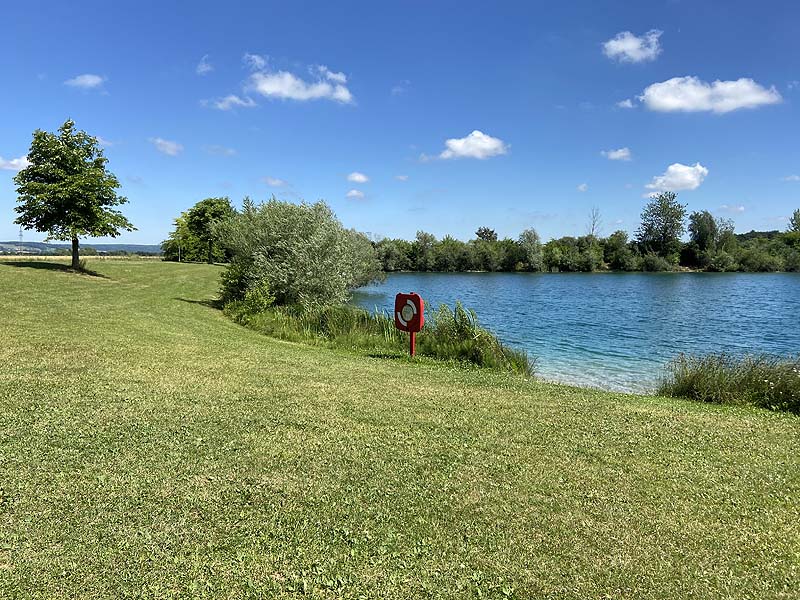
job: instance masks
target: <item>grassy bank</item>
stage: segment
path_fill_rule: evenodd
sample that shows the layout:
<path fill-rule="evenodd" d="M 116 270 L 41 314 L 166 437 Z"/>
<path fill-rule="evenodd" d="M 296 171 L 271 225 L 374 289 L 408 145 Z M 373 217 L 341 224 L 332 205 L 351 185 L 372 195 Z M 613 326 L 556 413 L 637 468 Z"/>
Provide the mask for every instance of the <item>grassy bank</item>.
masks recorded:
<path fill-rule="evenodd" d="M 89 260 L 98 277 L 67 274 L 62 267 L 0 261 L 0 365 L 0 597 L 226 597 L 407 598 L 411 597 L 578 598 L 792 598 L 800 587 L 800 422 L 794 415 L 660 398 L 639 397 L 539 383 L 487 370 L 467 370 L 429 360 L 382 359 L 276 340 L 239 326 L 208 305 L 217 288 L 218 268 L 204 265 Z"/>
<path fill-rule="evenodd" d="M 371 357 L 400 358 L 408 355 L 409 335 L 395 328 L 394 319 L 388 314 L 378 311 L 371 313 L 361 308 L 349 305 L 339 305 L 310 309 L 294 306 L 274 306 L 253 312 L 248 306 L 248 302 L 230 302 L 223 311 L 236 322 L 264 334 L 280 339 L 354 351 Z M 476 314 L 457 302 L 454 310 L 445 305 L 429 311 L 423 330 L 417 335 L 416 355 L 459 363 L 463 366 L 477 366 L 533 377 L 535 361 L 524 352 L 506 346 L 491 332 L 480 326 Z"/>

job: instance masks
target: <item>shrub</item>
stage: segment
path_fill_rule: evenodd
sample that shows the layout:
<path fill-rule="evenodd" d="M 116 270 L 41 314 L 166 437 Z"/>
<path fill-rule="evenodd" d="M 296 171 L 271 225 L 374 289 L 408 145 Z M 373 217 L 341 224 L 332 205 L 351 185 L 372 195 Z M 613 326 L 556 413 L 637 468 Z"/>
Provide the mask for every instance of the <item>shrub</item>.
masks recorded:
<path fill-rule="evenodd" d="M 278 305 L 298 304 L 307 308 L 339 304 L 347 300 L 350 290 L 365 284 L 380 276 L 380 264 L 374 249 L 366 237 L 354 231 L 344 229 L 329 207 L 322 202 L 311 204 L 294 204 L 273 199 L 257 206 L 246 198 L 241 212 L 218 224 L 215 229 L 216 236 L 231 255 L 231 263 L 222 277 L 221 299 L 225 302 L 244 299 L 250 288 L 266 285 Z"/>
<path fill-rule="evenodd" d="M 783 268 L 783 263 L 780 257 L 771 254 L 765 250 L 758 248 L 750 248 L 741 252 L 738 258 L 741 270 L 749 272 L 770 272 L 781 271 Z"/>
<path fill-rule="evenodd" d="M 739 267 L 739 266 L 734 257 L 726 251 L 718 251 L 709 261 L 707 265 L 707 270 L 715 272 L 727 272 L 736 271 Z"/>
<path fill-rule="evenodd" d="M 663 395 L 682 397 L 704 402 L 740 405 L 750 405 L 780 411 L 800 413 L 800 358 L 779 358 L 767 356 L 754 356 L 736 357 L 723 353 L 695 357 L 681 354 L 667 365 L 667 374 L 660 386 L 659 393 Z"/>
<path fill-rule="evenodd" d="M 643 256 L 641 262 L 642 271 L 651 272 L 657 272 L 670 271 L 673 269 L 673 265 L 666 259 L 654 253 L 650 252 Z"/>

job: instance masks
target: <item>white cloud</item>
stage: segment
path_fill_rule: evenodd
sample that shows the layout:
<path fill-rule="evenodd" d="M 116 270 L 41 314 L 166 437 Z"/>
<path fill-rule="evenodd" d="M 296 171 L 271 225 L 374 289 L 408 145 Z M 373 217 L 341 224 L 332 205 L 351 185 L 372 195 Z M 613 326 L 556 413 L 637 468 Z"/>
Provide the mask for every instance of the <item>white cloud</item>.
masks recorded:
<path fill-rule="evenodd" d="M 365 195 L 362 191 L 354 189 L 352 189 L 347 192 L 346 197 L 352 199 L 362 199 L 366 196 Z"/>
<path fill-rule="evenodd" d="M 210 154 L 220 156 L 233 156 L 237 154 L 235 149 L 222 146 L 218 145 L 204 145 L 204 150 Z"/>
<path fill-rule="evenodd" d="M 321 78 L 329 80 L 339 84 L 343 84 L 347 83 L 347 78 L 345 74 L 341 72 L 333 72 L 329 70 L 327 66 L 323 65 L 317 65 L 313 71 L 312 69 L 312 73 L 315 71 Z"/>
<path fill-rule="evenodd" d="M 578 185 L 576 189 L 580 192 L 584 192 L 588 191 L 589 187 L 587 183 L 582 183 Z"/>
<path fill-rule="evenodd" d="M 275 187 L 282 187 L 287 185 L 287 181 L 283 180 L 283 179 L 267 176 L 262 179 L 268 186 Z"/>
<path fill-rule="evenodd" d="M 208 61 L 208 55 L 204 55 L 196 67 L 196 73 L 201 76 L 206 74 L 214 70 L 214 67 Z"/>
<path fill-rule="evenodd" d="M 106 139 L 100 136 L 94 136 L 96 139 L 99 145 L 103 147 L 111 147 L 115 145 L 115 142 Z"/>
<path fill-rule="evenodd" d="M 800 175 L 792 174 L 781 179 L 784 181 L 791 182 L 795 182 L 800 181 Z"/>
<path fill-rule="evenodd" d="M 474 158 L 483 160 L 494 156 L 507 154 L 508 150 L 508 145 L 501 140 L 488 135 L 478 130 L 474 130 L 470 134 L 463 138 L 452 138 L 445 141 L 446 149 L 437 156 L 441 159 Z M 430 158 L 423 154 L 422 160 L 427 160 Z"/>
<path fill-rule="evenodd" d="M 603 51 L 607 57 L 624 62 L 636 63 L 654 60 L 661 51 L 659 41 L 662 31 L 653 29 L 640 36 L 635 35 L 629 31 L 620 32 L 613 38 L 603 43 Z"/>
<path fill-rule="evenodd" d="M 345 104 L 353 103 L 353 96 L 349 90 L 344 84 L 346 77 L 341 73 L 333 73 L 325 67 L 317 67 L 317 73 L 319 77 L 316 81 L 308 82 L 287 71 L 269 72 L 256 72 L 251 75 L 246 88 L 267 97 L 302 101 L 322 99 L 326 99 Z"/>
<path fill-rule="evenodd" d="M 605 157 L 610 160 L 620 161 L 629 161 L 633 158 L 631 152 L 628 147 L 624 147 L 616 150 L 601 151 L 601 155 Z"/>
<path fill-rule="evenodd" d="M 357 172 L 352 172 L 347 176 L 347 180 L 351 182 L 358 183 L 366 183 L 369 181 L 369 177 L 363 173 Z"/>
<path fill-rule="evenodd" d="M 242 107 L 246 108 L 255 107 L 256 103 L 250 98 L 245 97 L 244 99 L 232 94 L 218 100 L 210 101 L 203 101 L 203 105 L 209 105 L 219 110 L 227 111 L 238 107 Z"/>
<path fill-rule="evenodd" d="M 741 213 L 745 211 L 745 207 L 742 205 L 731 205 L 723 204 L 718 208 L 722 211 L 733 213 Z"/>
<path fill-rule="evenodd" d="M 693 190 L 700 186 L 709 172 L 707 168 L 702 166 L 699 162 L 692 166 L 676 163 L 669 165 L 664 174 L 653 177 L 652 183 L 646 184 L 645 187 L 656 192 L 669 191 L 675 192 L 685 190 Z"/>
<path fill-rule="evenodd" d="M 394 178 L 399 181 L 406 182 L 404 181 L 408 181 L 409 177 L 408 175 L 396 175 Z"/>
<path fill-rule="evenodd" d="M 715 81 L 710 84 L 693 76 L 673 78 L 663 82 L 653 84 L 647 87 L 639 98 L 650 110 L 662 112 L 672 112 L 677 111 L 690 112 L 709 111 L 721 114 L 744 108 L 755 108 L 759 106 L 780 103 L 783 99 L 774 86 L 768 89 L 748 78 L 743 78 L 733 81 Z"/>
<path fill-rule="evenodd" d="M 245 53 L 242 58 L 243 63 L 249 68 L 253 70 L 258 71 L 262 70 L 266 67 L 267 63 L 267 57 L 265 56 L 254 54 L 249 53 Z"/>
<path fill-rule="evenodd" d="M 158 151 L 171 156 L 176 156 L 183 151 L 184 147 L 180 144 L 174 141 L 167 140 L 159 137 L 149 138 L 149 141 L 155 146 Z"/>
<path fill-rule="evenodd" d="M 620 108 L 631 109 L 635 108 L 635 106 L 632 100 L 630 99 L 625 99 L 616 103 L 616 106 Z"/>
<path fill-rule="evenodd" d="M 0 170 L 19 171 L 25 168 L 31 164 L 28 160 L 26 156 L 22 156 L 18 158 L 4 159 L 0 155 Z"/>
<path fill-rule="evenodd" d="M 83 74 L 67 80 L 63 83 L 68 86 L 84 89 L 93 89 L 101 87 L 106 80 L 105 77 L 94 74 Z"/>

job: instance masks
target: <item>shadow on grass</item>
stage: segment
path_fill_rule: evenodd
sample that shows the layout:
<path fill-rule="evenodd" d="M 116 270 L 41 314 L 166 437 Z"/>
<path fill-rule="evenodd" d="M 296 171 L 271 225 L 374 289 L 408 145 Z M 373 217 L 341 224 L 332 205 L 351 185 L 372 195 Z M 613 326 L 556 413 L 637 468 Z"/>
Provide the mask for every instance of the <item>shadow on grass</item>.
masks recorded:
<path fill-rule="evenodd" d="M 385 353 L 371 353 L 366 356 L 370 358 L 383 359 L 403 359 L 409 357 L 405 354 Z"/>
<path fill-rule="evenodd" d="M 221 301 L 215 299 L 195 300 L 177 297 L 172 299 L 187 303 L 200 305 L 205 306 L 212 309 L 221 310 L 223 307 Z"/>
<path fill-rule="evenodd" d="M 0 262 L 0 264 L 8 266 L 26 268 L 55 271 L 100 278 L 105 279 L 110 279 L 109 277 L 98 272 L 89 269 L 77 270 L 73 269 L 70 265 L 53 262 L 43 261 L 31 261 L 7 260 Z"/>

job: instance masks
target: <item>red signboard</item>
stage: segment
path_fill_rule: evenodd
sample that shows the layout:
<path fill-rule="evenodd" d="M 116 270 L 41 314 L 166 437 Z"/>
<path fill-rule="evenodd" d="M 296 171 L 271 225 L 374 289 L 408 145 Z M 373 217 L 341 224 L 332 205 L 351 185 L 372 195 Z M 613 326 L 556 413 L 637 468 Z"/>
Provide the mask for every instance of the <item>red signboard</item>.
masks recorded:
<path fill-rule="evenodd" d="M 395 320 L 395 324 L 398 329 L 408 332 L 420 332 L 424 323 L 424 303 L 421 297 L 417 294 L 412 292 L 407 294 L 400 293 L 396 295 L 394 316 Z"/>
<path fill-rule="evenodd" d="M 424 303 L 421 297 L 417 294 L 412 292 L 407 294 L 402 293 L 396 294 L 394 316 L 396 328 L 410 333 L 410 354 L 413 358 L 415 354 L 415 349 L 416 333 L 422 329 L 424 322 Z"/>

